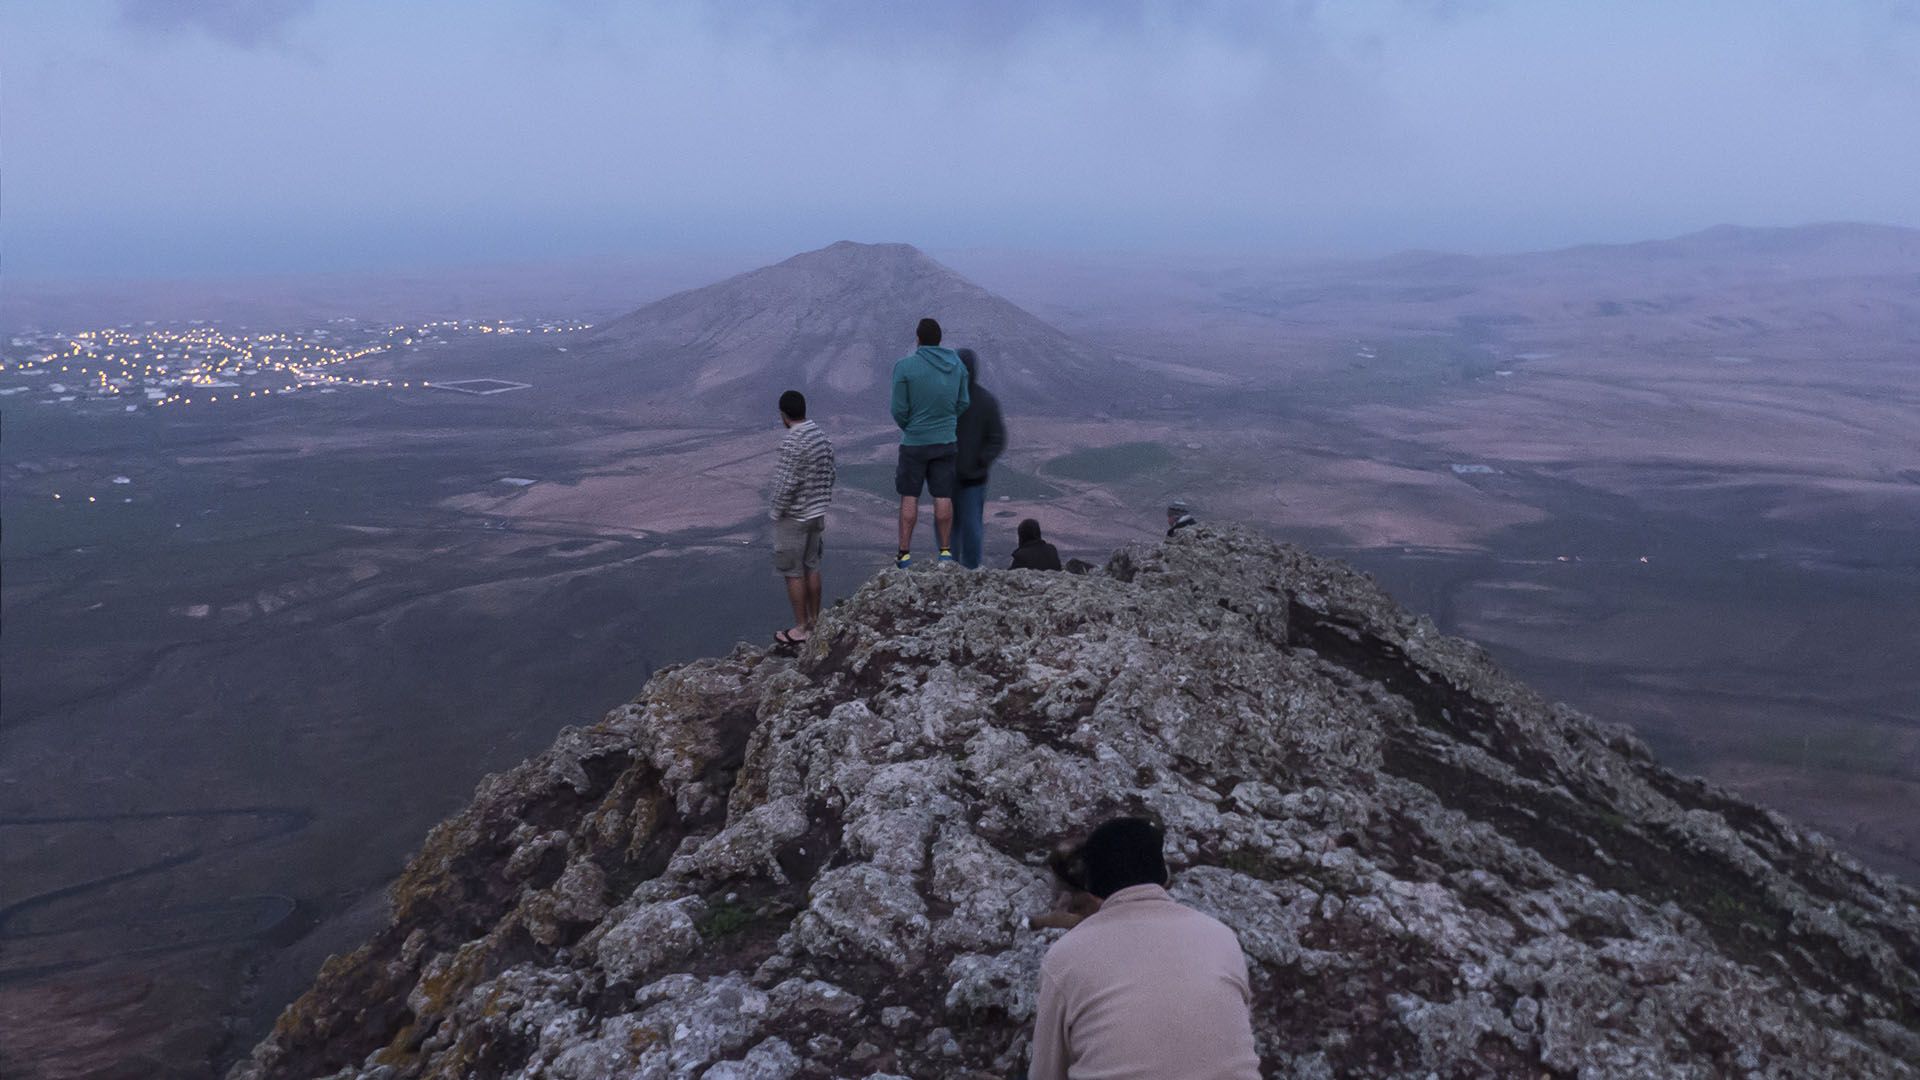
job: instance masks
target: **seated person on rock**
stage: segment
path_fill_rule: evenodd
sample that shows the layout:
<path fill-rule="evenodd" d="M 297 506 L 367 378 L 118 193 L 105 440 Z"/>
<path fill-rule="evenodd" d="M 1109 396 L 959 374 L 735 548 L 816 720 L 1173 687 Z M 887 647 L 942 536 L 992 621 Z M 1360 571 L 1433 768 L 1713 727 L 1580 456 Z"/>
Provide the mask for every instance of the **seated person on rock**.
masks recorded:
<path fill-rule="evenodd" d="M 1185 500 L 1176 500 L 1166 508 L 1167 530 L 1166 535 L 1171 538 L 1182 529 L 1190 528 L 1198 523 Z"/>
<path fill-rule="evenodd" d="M 1019 544 L 1013 553 L 1010 569 L 1061 570 L 1062 564 L 1056 548 L 1042 538 L 1040 526 L 1036 519 L 1029 518 L 1021 521 L 1017 529 Z"/>
<path fill-rule="evenodd" d="M 1233 931 L 1215 919 L 1177 903 L 1167 892 L 1162 830 L 1143 818 L 1121 817 L 1098 826 L 1079 849 L 1087 890 L 1101 905 L 1051 946 L 1042 964 L 1029 1080 L 1256 1080 L 1261 1075 L 1250 1022 L 1250 996 L 1246 962 Z"/>

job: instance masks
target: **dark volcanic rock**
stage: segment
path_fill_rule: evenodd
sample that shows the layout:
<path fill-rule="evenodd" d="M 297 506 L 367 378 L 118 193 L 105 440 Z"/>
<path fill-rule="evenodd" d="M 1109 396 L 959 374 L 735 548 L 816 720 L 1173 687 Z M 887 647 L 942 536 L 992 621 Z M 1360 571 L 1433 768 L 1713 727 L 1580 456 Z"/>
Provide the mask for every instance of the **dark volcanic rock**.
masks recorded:
<path fill-rule="evenodd" d="M 335 959 L 233 1076 L 821 1077 L 1017 1075 L 1023 1063 L 1039 959 L 1060 931 L 1024 928 L 1051 898 L 1043 857 L 1055 839 L 1118 811 L 1150 811 L 1167 823 L 1176 896 L 1234 926 L 1250 959 L 1256 1031 L 1267 1075 L 1309 1077 L 1892 1077 L 1920 1075 L 1920 916 L 1914 892 L 1871 874 L 1778 816 L 1659 767 L 1633 735 L 1545 701 L 1492 666 L 1481 651 L 1398 609 L 1362 574 L 1236 529 L 1202 525 L 1160 545 L 1129 547 L 1096 575 L 886 571 L 833 611 L 798 662 L 747 650 L 669 671 L 590 731 L 568 730 L 545 756 L 483 783 L 470 810 L 436 830 L 394 891 L 392 925 L 352 956 Z"/>

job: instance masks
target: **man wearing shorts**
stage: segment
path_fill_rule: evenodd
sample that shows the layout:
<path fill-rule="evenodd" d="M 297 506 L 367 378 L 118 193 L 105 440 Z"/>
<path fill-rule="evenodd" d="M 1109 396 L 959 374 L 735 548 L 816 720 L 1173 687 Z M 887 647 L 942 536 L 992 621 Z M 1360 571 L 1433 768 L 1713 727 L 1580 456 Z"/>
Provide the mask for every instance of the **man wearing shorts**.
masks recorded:
<path fill-rule="evenodd" d="M 778 401 L 779 414 L 787 432 L 780 447 L 769 514 L 773 522 L 775 569 L 784 579 L 796 621 L 792 628 L 775 633 L 777 643 L 794 646 L 809 639 L 821 607 L 821 581 L 819 570 L 824 520 L 835 480 L 834 452 L 824 432 L 806 416 L 806 399 L 798 390 L 787 390 Z"/>
<path fill-rule="evenodd" d="M 911 543 L 918 516 L 918 500 L 923 487 L 933 495 L 940 563 L 955 561 L 950 548 L 957 463 L 956 418 L 969 406 L 968 379 L 962 362 L 954 351 L 940 346 L 941 328 L 933 318 L 922 318 L 915 330 L 919 348 L 893 365 L 891 415 L 902 431 L 896 475 L 896 491 L 901 497 L 899 516 L 899 550 L 896 565 L 902 569 L 911 566 Z"/>

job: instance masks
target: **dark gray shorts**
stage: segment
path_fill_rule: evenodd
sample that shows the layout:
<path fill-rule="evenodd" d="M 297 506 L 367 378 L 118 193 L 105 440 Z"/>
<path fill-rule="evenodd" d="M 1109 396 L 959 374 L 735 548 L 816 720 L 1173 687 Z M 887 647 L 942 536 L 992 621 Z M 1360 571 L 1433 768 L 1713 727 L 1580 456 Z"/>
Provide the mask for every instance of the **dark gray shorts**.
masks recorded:
<path fill-rule="evenodd" d="M 775 519 L 773 523 L 774 539 L 774 567 L 780 576 L 788 578 L 801 577 L 818 570 L 823 544 L 824 516 L 805 520 Z"/>
<path fill-rule="evenodd" d="M 896 492 L 904 497 L 917 497 L 921 492 L 923 483 L 934 498 L 952 499 L 956 486 L 957 443 L 924 445 L 900 445 L 896 472 Z"/>

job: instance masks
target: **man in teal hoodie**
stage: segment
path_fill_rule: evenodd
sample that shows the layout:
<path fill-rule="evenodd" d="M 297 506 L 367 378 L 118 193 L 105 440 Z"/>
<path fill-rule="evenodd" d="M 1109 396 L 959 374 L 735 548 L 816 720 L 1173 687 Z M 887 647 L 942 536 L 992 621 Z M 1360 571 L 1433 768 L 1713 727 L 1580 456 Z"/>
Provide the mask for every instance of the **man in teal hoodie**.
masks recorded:
<path fill-rule="evenodd" d="M 956 478 L 957 445 L 956 420 L 969 404 L 967 371 L 955 351 L 940 346 L 941 328 L 933 318 L 922 318 L 916 329 L 919 349 L 895 363 L 892 376 L 891 415 L 902 431 L 896 475 L 896 491 L 900 494 L 898 567 L 907 568 L 911 563 L 910 546 L 918 515 L 918 501 L 923 485 L 933 495 L 940 562 L 953 562 L 950 546 Z"/>

